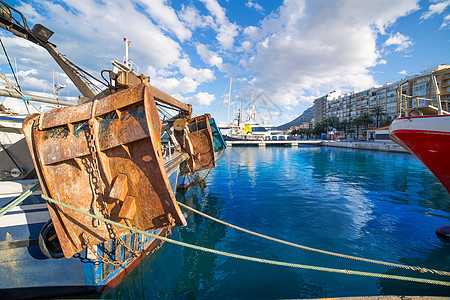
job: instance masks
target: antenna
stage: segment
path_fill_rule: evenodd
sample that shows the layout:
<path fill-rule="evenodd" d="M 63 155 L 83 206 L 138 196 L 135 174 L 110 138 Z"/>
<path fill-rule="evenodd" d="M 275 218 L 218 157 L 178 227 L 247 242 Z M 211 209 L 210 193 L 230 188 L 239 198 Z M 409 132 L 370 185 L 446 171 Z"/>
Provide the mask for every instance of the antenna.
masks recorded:
<path fill-rule="evenodd" d="M 124 63 L 128 68 L 132 68 L 131 67 L 128 51 L 128 48 L 131 42 L 131 41 L 126 39 L 125 37 L 123 40 L 125 43 L 125 47 L 126 51 Z"/>

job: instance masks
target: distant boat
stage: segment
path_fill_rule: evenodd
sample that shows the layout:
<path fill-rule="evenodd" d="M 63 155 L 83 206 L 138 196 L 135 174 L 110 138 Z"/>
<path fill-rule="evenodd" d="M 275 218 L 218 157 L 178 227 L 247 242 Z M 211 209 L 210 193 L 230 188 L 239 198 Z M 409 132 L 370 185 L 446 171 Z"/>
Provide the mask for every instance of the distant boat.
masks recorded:
<path fill-rule="evenodd" d="M 275 129 L 272 124 L 258 122 L 256 116 L 256 105 L 252 95 L 250 106 L 245 115 L 242 108 L 237 111 L 233 120 L 229 121 L 229 112 L 231 97 L 231 85 L 232 81 L 230 78 L 228 101 L 227 124 L 218 124 L 225 140 L 231 140 L 229 141 L 238 140 L 286 140 L 288 136 L 283 133 L 283 131 Z"/>

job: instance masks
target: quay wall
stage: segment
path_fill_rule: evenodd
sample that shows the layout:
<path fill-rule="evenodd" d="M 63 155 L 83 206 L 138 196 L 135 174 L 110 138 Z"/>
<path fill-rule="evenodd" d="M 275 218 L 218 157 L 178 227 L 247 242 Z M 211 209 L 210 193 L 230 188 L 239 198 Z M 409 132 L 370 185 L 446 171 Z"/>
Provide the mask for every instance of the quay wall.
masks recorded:
<path fill-rule="evenodd" d="M 409 152 L 396 143 L 390 142 L 362 142 L 364 141 L 358 142 L 350 142 L 332 141 L 328 141 L 324 140 L 321 145 L 332 147 L 337 147 L 357 149 L 371 150 L 391 152 L 409 153 Z"/>

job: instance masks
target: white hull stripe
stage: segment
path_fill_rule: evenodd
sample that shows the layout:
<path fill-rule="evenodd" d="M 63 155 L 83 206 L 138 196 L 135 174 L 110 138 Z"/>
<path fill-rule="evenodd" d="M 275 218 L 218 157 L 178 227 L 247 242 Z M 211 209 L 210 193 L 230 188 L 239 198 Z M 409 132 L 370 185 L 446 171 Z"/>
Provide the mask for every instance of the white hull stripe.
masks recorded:
<path fill-rule="evenodd" d="M 436 117 L 422 117 L 424 118 L 416 117 L 418 118 L 400 119 L 394 120 L 390 127 L 390 131 L 401 130 L 427 131 L 437 132 L 441 132 L 445 134 L 450 134 L 450 118 Z"/>
<path fill-rule="evenodd" d="M 11 212 L 23 212 L 33 210 L 45 210 L 48 208 L 46 204 L 45 203 L 43 204 L 33 204 L 29 205 L 17 206 L 11 209 L 8 213 Z"/>
<path fill-rule="evenodd" d="M 16 198 L 22 194 L 23 193 L 3 193 L 5 194 L 0 194 L 0 199 L 8 198 L 12 198 L 10 199 L 12 200 Z M 30 195 L 36 195 L 38 196 L 42 194 L 42 192 L 40 191 L 36 192 L 35 192 Z"/>
<path fill-rule="evenodd" d="M 9 215 L 5 215 L 0 218 L 0 228 L 10 227 L 15 226 L 24 226 L 30 224 L 43 223 L 47 222 L 50 218 L 48 211 L 43 211 L 45 212 L 40 212 L 24 213 Z"/>

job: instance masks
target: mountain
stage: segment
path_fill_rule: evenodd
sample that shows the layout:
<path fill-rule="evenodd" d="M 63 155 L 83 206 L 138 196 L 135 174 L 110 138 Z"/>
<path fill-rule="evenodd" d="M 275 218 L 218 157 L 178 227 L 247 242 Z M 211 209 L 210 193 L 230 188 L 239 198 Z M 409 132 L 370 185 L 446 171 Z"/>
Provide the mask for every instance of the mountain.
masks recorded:
<path fill-rule="evenodd" d="M 299 126 L 304 122 L 309 122 L 313 119 L 314 115 L 314 112 L 313 107 L 309 107 L 311 108 L 306 109 L 301 115 L 292 121 L 289 122 L 284 124 L 277 127 L 277 129 L 282 130 L 290 129 L 293 126 Z"/>

